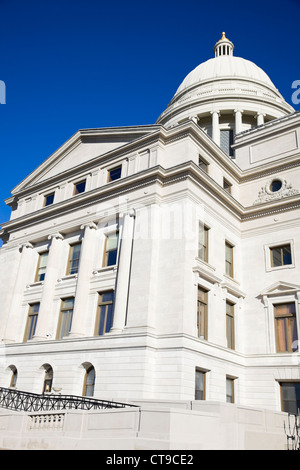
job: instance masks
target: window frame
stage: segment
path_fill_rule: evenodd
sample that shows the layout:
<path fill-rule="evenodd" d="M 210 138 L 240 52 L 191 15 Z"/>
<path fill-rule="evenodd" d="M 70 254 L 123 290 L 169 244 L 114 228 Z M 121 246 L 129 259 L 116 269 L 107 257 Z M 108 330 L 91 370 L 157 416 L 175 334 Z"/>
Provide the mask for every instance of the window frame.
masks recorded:
<path fill-rule="evenodd" d="M 85 373 L 83 387 L 82 394 L 83 396 L 92 397 L 94 396 L 95 387 L 96 375 L 96 371 L 93 365 L 91 365 L 85 369 Z M 90 385 L 90 383 L 88 383 L 89 374 L 93 371 L 94 373 L 93 381 Z M 90 388 L 92 385 L 92 394 L 87 394 L 87 390 L 89 386 Z"/>
<path fill-rule="evenodd" d="M 55 192 L 50 192 L 52 193 L 45 194 L 44 197 L 44 202 L 43 206 L 46 207 L 51 205 L 54 204 Z M 53 202 L 47 203 L 47 198 L 51 197 L 51 196 L 53 197 L 52 201 Z"/>
<path fill-rule="evenodd" d="M 39 252 L 38 255 L 39 257 L 36 270 L 35 278 L 35 282 L 43 282 L 45 279 L 47 267 L 49 254 L 49 250 L 44 250 L 46 251 Z M 47 258 L 45 266 L 41 266 L 42 256 L 44 255 L 47 254 Z M 45 271 L 44 273 L 40 274 L 39 275 L 39 271 L 42 269 L 46 270 Z M 42 279 L 38 278 L 43 274 L 44 274 L 44 278 Z"/>
<path fill-rule="evenodd" d="M 235 350 L 235 304 L 227 299 L 226 300 L 226 347 L 232 350 Z M 230 320 L 230 325 L 228 322 L 229 318 Z M 230 336 L 229 333 L 229 328 L 230 330 Z"/>
<path fill-rule="evenodd" d="M 284 412 L 288 413 L 297 414 L 297 408 L 298 408 L 297 404 L 299 401 L 299 409 L 300 407 L 300 394 L 298 400 L 296 396 L 296 408 L 293 410 L 286 410 L 284 406 L 283 392 L 283 388 L 282 386 L 289 384 L 289 385 L 294 384 L 292 385 L 298 384 L 299 389 L 300 387 L 300 380 L 278 380 L 280 388 L 280 395 L 281 411 Z"/>
<path fill-rule="evenodd" d="M 105 234 L 105 239 L 103 252 L 102 265 L 103 268 L 116 266 L 118 262 L 118 256 L 120 239 L 119 238 L 119 231 L 117 228 L 117 230 L 106 233 Z M 107 250 L 108 242 L 109 238 L 115 236 L 117 239 L 117 245 L 116 249 Z M 108 264 L 109 253 L 111 253 L 112 252 L 116 252 L 116 262 L 113 264 Z"/>
<path fill-rule="evenodd" d="M 197 294 L 197 336 L 199 339 L 206 340 L 208 339 L 208 296 L 209 290 L 202 286 L 203 285 L 198 285 Z M 200 291 L 203 295 L 201 299 L 199 295 Z M 203 308 L 203 309 L 200 310 L 200 303 Z"/>
<path fill-rule="evenodd" d="M 233 377 L 229 375 L 226 375 L 226 402 L 229 403 L 235 403 L 236 399 L 236 387 L 235 385 L 236 377 Z M 228 395 L 227 390 L 227 384 L 230 383 L 231 393 L 232 394 Z M 230 401 L 229 402 L 228 397 L 230 397 Z"/>
<path fill-rule="evenodd" d="M 295 257 L 294 240 L 292 239 L 288 239 L 266 244 L 264 245 L 265 261 L 265 268 L 266 272 L 276 271 L 278 270 L 287 269 L 291 269 L 295 268 Z M 286 246 L 290 244 L 291 260 L 291 264 L 286 264 L 279 266 L 273 266 L 272 259 L 272 249 L 280 247 Z"/>
<path fill-rule="evenodd" d="M 109 183 L 115 181 L 119 179 L 121 179 L 122 175 L 122 164 L 118 164 L 120 165 L 117 165 L 108 169 L 107 170 L 107 183 Z M 116 171 L 116 170 L 120 170 L 120 176 L 116 178 L 112 179 L 111 178 L 111 172 Z"/>
<path fill-rule="evenodd" d="M 195 401 L 204 401 L 206 400 L 207 392 L 207 370 L 206 370 L 196 367 L 195 372 Z M 197 386 L 197 374 L 201 374 L 201 375 L 203 379 L 203 389 L 198 389 Z M 199 392 L 203 394 L 202 398 L 197 398 L 197 392 Z"/>
<path fill-rule="evenodd" d="M 297 316 L 296 303 L 294 300 L 289 302 L 277 302 L 273 303 L 274 321 L 275 339 L 275 343 L 276 353 L 293 353 L 298 351 L 299 341 L 299 334 Z M 288 322 L 284 321 L 284 341 L 286 345 L 286 349 L 280 349 L 279 346 L 280 341 L 279 340 L 279 333 L 278 320 L 284 320 Z M 283 305 L 292 305 L 293 303 L 294 309 L 294 313 L 283 313 L 276 315 L 276 307 Z M 291 332 L 289 324 L 286 325 L 291 318 L 294 318 L 293 325 L 296 329 L 297 339 L 293 340 L 291 337 L 291 343 L 289 336 Z M 294 341 L 297 341 L 297 348 L 296 350 L 292 348 Z"/>
<path fill-rule="evenodd" d="M 231 182 L 227 179 L 224 176 L 223 179 L 223 188 L 228 194 L 232 194 L 232 186 L 233 186 Z"/>
<path fill-rule="evenodd" d="M 34 302 L 30 304 L 29 305 L 26 324 L 25 329 L 23 342 L 25 342 L 29 341 L 34 337 L 39 314 L 40 302 Z M 38 306 L 38 310 L 36 311 L 33 309 L 37 306 Z"/>
<path fill-rule="evenodd" d="M 198 167 L 206 173 L 208 174 L 209 172 L 209 164 L 206 159 L 204 159 L 200 154 L 198 157 Z"/>
<path fill-rule="evenodd" d="M 61 299 L 61 301 L 59 319 L 57 329 L 56 339 L 62 339 L 65 337 L 69 336 L 72 327 L 72 323 L 74 310 L 75 298 L 72 296 Z M 63 322 L 63 317 L 65 312 L 68 312 L 71 311 L 71 314 L 68 314 L 67 321 L 65 322 L 66 328 L 65 327 L 63 332 L 62 330 Z M 65 307 L 63 306 L 66 301 L 73 299 L 73 304 L 71 310 L 69 307 Z M 67 325 L 69 324 L 71 325 L 68 329 Z M 69 319 L 69 315 L 71 315 L 71 319 Z M 66 333 L 67 334 L 62 334 L 62 333 Z"/>
<path fill-rule="evenodd" d="M 84 193 L 86 190 L 86 178 L 77 181 L 72 184 L 74 185 L 73 192 L 73 196 Z M 82 185 L 83 183 L 84 185 L 84 189 L 80 191 L 78 191 L 78 186 Z"/>
<path fill-rule="evenodd" d="M 227 240 L 225 240 L 225 274 L 229 277 L 233 279 L 234 277 L 234 250 L 235 246 L 230 242 Z M 231 258 L 230 262 L 227 258 L 227 252 L 226 248 L 230 248 Z M 230 270 L 229 268 L 230 273 L 227 272 L 227 266 L 230 266 Z"/>
<path fill-rule="evenodd" d="M 274 268 L 279 268 L 285 266 L 287 266 L 293 264 L 292 261 L 292 252 L 290 243 L 286 243 L 288 244 L 282 244 L 275 246 L 270 247 L 270 253 L 271 261 L 270 259 L 271 267 Z M 275 250 L 276 249 L 280 249 L 280 253 L 281 263 L 280 265 L 274 265 L 274 261 L 273 250 Z M 287 247 L 289 247 L 290 251 L 290 255 L 291 261 L 290 263 L 284 263 L 284 260 L 283 249 Z"/>
<path fill-rule="evenodd" d="M 72 243 L 70 245 L 67 263 L 66 274 L 68 276 L 74 275 L 78 274 L 80 261 L 81 252 L 81 248 L 82 242 L 80 241 Z M 78 258 L 73 258 L 72 255 L 72 251 L 76 245 L 77 246 L 80 245 L 80 249 L 79 256 Z M 77 272 L 70 272 L 71 270 L 71 263 L 75 261 L 78 260 Z"/>
<path fill-rule="evenodd" d="M 205 224 L 203 224 L 200 220 L 198 228 L 198 256 L 197 256 L 200 260 L 205 262 L 208 263 L 209 261 L 209 233 L 210 227 L 209 227 Z M 204 244 L 200 242 L 201 230 L 203 227 L 203 234 Z M 204 248 L 204 256 L 203 258 L 200 254 L 202 248 Z"/>
<path fill-rule="evenodd" d="M 103 291 L 98 293 L 97 308 L 96 318 L 94 332 L 94 336 L 104 336 L 105 334 L 110 332 L 112 327 L 113 327 L 114 315 L 114 313 L 115 291 L 111 289 L 112 290 Z M 102 307 L 105 307 L 103 329 L 102 333 L 100 335 L 100 326 L 102 311 Z M 109 311 L 109 306 L 111 305 L 112 307 L 110 322 L 111 326 L 109 330 L 107 332 L 106 329 Z M 104 302 L 102 296 L 106 294 L 112 294 L 112 299 Z"/>

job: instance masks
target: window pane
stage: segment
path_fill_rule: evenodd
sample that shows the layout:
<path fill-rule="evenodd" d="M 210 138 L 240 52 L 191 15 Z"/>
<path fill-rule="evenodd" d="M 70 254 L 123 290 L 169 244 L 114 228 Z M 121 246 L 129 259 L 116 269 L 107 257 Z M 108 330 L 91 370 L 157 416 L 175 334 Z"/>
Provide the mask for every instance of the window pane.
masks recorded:
<path fill-rule="evenodd" d="M 85 395 L 86 396 L 93 396 L 94 394 L 95 376 L 95 370 L 92 366 L 86 373 Z"/>
<path fill-rule="evenodd" d="M 231 147 L 233 143 L 233 130 L 221 130 L 220 133 L 220 146 L 223 151 L 228 155 L 232 156 L 233 154 Z"/>
<path fill-rule="evenodd" d="M 108 181 L 113 181 L 120 178 L 121 176 L 121 168 L 122 168 L 121 166 L 110 170 L 109 172 L 109 176 Z"/>
<path fill-rule="evenodd" d="M 71 246 L 70 251 L 70 258 L 69 263 L 68 270 L 67 274 L 75 274 L 78 272 L 79 266 L 80 253 L 81 249 L 81 243 L 74 245 Z"/>
<path fill-rule="evenodd" d="M 279 248 L 273 248 L 272 251 L 272 265 L 275 267 L 281 266 L 282 265 L 281 256 L 281 249 Z"/>
<path fill-rule="evenodd" d="M 54 200 L 54 193 L 52 194 L 48 194 L 50 195 L 45 196 L 45 206 L 47 206 L 53 204 Z"/>
<path fill-rule="evenodd" d="M 41 304 L 38 303 L 30 305 L 29 309 L 27 322 L 24 340 L 25 341 L 32 339 L 35 333 L 38 316 L 39 309 L 40 305 Z"/>
<path fill-rule="evenodd" d="M 45 279 L 46 270 L 48 258 L 48 252 L 44 252 L 46 253 L 41 253 L 39 256 L 39 261 L 36 279 L 37 282 L 42 281 Z"/>
<path fill-rule="evenodd" d="M 291 413 L 296 414 L 300 408 L 300 382 L 290 382 L 286 383 L 281 383 L 282 408 L 282 411 Z"/>
<path fill-rule="evenodd" d="M 234 401 L 234 380 L 230 378 L 226 378 L 226 402 L 231 403 L 235 402 Z"/>
<path fill-rule="evenodd" d="M 81 181 L 83 182 L 80 182 L 76 184 L 75 185 L 75 189 L 74 194 L 78 194 L 83 192 L 85 191 L 86 181 Z"/>
<path fill-rule="evenodd" d="M 204 388 L 205 384 L 205 376 L 204 372 L 198 371 L 196 371 L 195 382 L 195 400 L 204 400 L 205 398 Z"/>
<path fill-rule="evenodd" d="M 207 261 L 208 256 L 207 255 L 208 235 L 208 231 L 207 227 L 206 227 L 201 224 L 199 226 L 199 240 L 198 253 L 198 257 L 204 261 Z"/>
<path fill-rule="evenodd" d="M 282 247 L 282 251 L 283 263 L 285 265 L 291 264 L 292 263 L 291 256 L 291 252 L 290 245 L 289 245 Z"/>
<path fill-rule="evenodd" d="M 275 323 L 277 346 L 277 352 L 293 352 L 298 350 L 298 337 L 296 317 L 295 305 L 294 301 L 290 303 L 276 305 L 274 306 L 275 316 Z"/>
<path fill-rule="evenodd" d="M 70 299 L 65 299 L 62 303 L 60 322 L 60 328 L 59 333 L 58 335 L 60 339 L 66 336 L 70 333 L 72 321 L 73 311 L 74 302 L 74 298 L 68 298 Z"/>
<path fill-rule="evenodd" d="M 111 330 L 113 323 L 113 308 L 114 292 L 110 291 L 99 295 L 99 302 L 97 320 L 96 326 L 96 330 L 95 335 L 103 335 Z"/>
<path fill-rule="evenodd" d="M 116 250 L 118 245 L 118 234 L 114 234 L 107 237 L 107 243 L 106 247 L 107 251 L 114 250 Z"/>

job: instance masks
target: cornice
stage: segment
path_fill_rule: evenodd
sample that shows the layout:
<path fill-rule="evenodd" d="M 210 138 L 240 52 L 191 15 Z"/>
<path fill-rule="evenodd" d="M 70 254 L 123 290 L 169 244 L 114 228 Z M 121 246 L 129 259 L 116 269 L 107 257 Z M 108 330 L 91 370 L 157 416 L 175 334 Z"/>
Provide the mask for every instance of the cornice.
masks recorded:
<path fill-rule="evenodd" d="M 123 196 L 134 191 L 154 184 L 158 184 L 162 187 L 175 184 L 180 181 L 189 180 L 200 186 L 203 191 L 221 205 L 223 209 L 234 216 L 241 222 L 274 214 L 285 211 L 295 210 L 300 208 L 300 201 L 299 196 L 294 196 L 250 207 L 244 207 L 235 199 L 205 173 L 198 168 L 193 162 L 186 162 L 186 163 L 167 169 L 157 166 L 134 175 L 123 178 L 111 184 L 100 187 L 77 196 L 10 221 L 3 224 L 1 234 L 5 239 L 9 233 L 30 227 L 45 221 L 50 222 L 57 219 L 60 215 L 74 213 L 78 210 L 86 208 L 90 209 L 92 204 L 114 198 Z M 86 215 L 85 220 L 81 217 L 80 225 L 85 222 L 89 222 L 92 217 L 95 222 L 95 214 Z M 149 198 L 150 195 L 139 197 L 140 204 Z M 163 201 L 163 195 L 158 197 Z M 151 198 L 155 197 L 155 193 Z"/>

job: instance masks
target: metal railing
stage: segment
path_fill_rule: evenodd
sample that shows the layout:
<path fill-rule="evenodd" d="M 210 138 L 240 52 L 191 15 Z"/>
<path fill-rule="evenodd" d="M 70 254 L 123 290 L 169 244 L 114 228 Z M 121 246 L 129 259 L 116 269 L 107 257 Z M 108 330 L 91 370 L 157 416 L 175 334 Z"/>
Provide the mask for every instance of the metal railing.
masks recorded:
<path fill-rule="evenodd" d="M 16 411 L 34 412 L 77 409 L 78 410 L 90 410 L 132 407 L 136 407 L 136 405 L 104 400 L 96 399 L 92 397 L 70 395 L 50 394 L 38 394 L 7 388 L 0 387 L 0 407 Z"/>
<path fill-rule="evenodd" d="M 300 450 L 300 410 L 299 408 L 298 413 L 299 414 L 288 413 L 287 421 L 287 425 L 284 421 L 284 430 L 286 435 L 287 443 L 287 450 Z"/>

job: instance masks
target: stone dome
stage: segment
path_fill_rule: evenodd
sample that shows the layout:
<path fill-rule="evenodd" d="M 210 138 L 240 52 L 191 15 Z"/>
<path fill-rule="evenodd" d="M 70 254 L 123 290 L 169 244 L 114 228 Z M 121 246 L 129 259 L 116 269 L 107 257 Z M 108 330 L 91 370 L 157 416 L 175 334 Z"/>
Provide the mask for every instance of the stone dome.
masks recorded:
<path fill-rule="evenodd" d="M 238 78 L 264 85 L 272 89 L 278 91 L 266 73 L 262 69 L 252 62 L 248 60 L 238 57 L 225 55 L 210 59 L 199 65 L 187 75 L 177 90 L 175 96 L 195 85 L 209 81 L 214 81 L 226 78 L 236 79 Z"/>
<path fill-rule="evenodd" d="M 185 120 L 192 119 L 198 123 L 210 114 L 216 111 L 223 120 L 227 114 L 234 114 L 236 109 L 242 110 L 245 124 L 234 131 L 236 132 L 261 123 L 261 118 L 255 122 L 256 116 L 262 116 L 266 122 L 294 112 L 293 108 L 286 102 L 269 77 L 261 68 L 249 60 L 233 56 L 234 44 L 222 32 L 222 37 L 214 46 L 215 57 L 200 64 L 186 76 L 180 85 L 165 111 L 159 116 L 157 123 L 169 127 L 176 125 Z M 205 126 L 209 133 L 208 126 Z"/>

